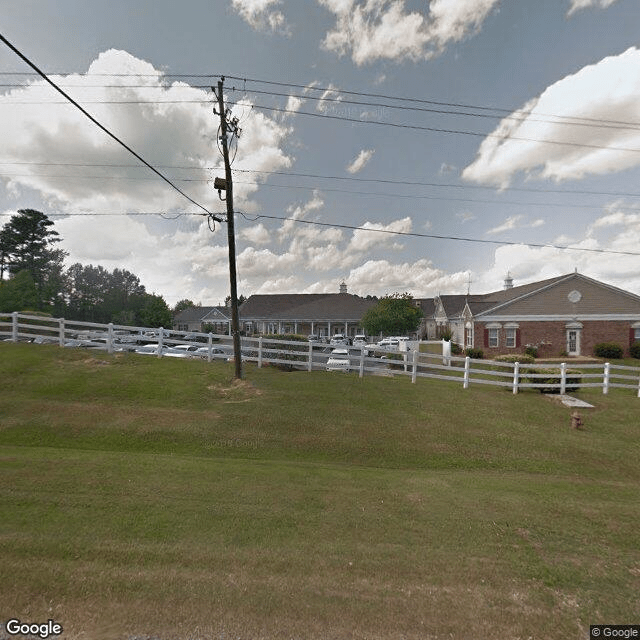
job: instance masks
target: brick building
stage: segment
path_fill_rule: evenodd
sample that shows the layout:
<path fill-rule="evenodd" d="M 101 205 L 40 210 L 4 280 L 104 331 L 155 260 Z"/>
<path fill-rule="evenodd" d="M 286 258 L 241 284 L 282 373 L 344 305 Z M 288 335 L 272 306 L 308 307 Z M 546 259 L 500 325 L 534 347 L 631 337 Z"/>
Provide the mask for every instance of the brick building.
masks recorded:
<path fill-rule="evenodd" d="M 438 338 L 446 331 L 452 333 L 452 339 L 462 346 L 480 349 L 488 356 L 511 353 L 521 353 L 527 345 L 536 346 L 540 357 L 592 355 L 594 346 L 601 342 L 615 342 L 627 352 L 633 342 L 640 339 L 640 296 L 606 284 L 575 272 L 546 280 L 514 287 L 510 278 L 506 279 L 504 290 L 480 295 L 447 295 L 419 301 L 425 314 L 422 330 L 422 336 L 428 339 Z"/>

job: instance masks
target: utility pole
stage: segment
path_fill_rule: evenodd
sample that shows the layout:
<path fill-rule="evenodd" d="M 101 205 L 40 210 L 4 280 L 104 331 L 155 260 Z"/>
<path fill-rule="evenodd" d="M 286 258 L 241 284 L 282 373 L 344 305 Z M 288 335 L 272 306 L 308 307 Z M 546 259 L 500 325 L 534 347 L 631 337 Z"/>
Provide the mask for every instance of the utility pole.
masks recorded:
<path fill-rule="evenodd" d="M 227 134 L 230 128 L 232 135 L 238 135 L 237 120 L 227 122 L 227 113 L 224 105 L 223 88 L 224 76 L 217 84 L 217 95 L 220 120 L 220 133 L 219 140 L 222 145 L 222 150 L 225 167 L 225 176 L 224 185 L 216 178 L 215 186 L 226 191 L 226 199 L 228 242 L 231 304 L 232 318 L 232 332 L 234 352 L 235 372 L 235 378 L 242 379 L 241 345 L 240 340 L 236 269 L 235 239 L 234 220 L 232 175 L 229 158 Z"/>

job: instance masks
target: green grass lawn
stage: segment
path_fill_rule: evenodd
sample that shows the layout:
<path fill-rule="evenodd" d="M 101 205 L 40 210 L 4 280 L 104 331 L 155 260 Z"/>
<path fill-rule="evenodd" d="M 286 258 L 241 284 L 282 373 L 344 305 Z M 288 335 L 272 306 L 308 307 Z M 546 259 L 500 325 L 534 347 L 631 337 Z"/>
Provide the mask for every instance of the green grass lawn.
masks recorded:
<path fill-rule="evenodd" d="M 423 379 L 394 378 L 245 367 L 245 381 L 233 382 L 233 364 L 130 355 L 112 355 L 46 346 L 0 344 L 0 616 L 38 622 L 53 619 L 63 625 L 65 639 L 251 640 L 256 639 L 586 639 L 590 623 L 630 624 L 640 621 L 640 470 L 640 401 L 632 390 L 585 391 L 574 394 L 596 406 L 583 410 L 584 431 L 570 429 L 570 409 L 532 390 L 513 395 L 510 390 Z"/>

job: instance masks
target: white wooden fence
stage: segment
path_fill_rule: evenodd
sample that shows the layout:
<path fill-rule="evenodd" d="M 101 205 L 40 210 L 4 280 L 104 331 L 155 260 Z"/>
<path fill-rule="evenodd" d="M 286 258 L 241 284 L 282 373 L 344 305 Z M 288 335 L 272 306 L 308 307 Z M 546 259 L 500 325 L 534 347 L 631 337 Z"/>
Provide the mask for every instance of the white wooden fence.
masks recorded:
<path fill-rule="evenodd" d="M 400 352 L 375 348 L 343 347 L 349 350 L 349 370 L 360 375 L 409 375 L 413 383 L 419 378 L 432 378 L 459 382 L 466 390 L 471 384 L 500 386 L 510 388 L 514 394 L 523 389 L 534 388 L 563 394 L 579 388 L 598 387 L 606 395 L 612 388 L 633 389 L 640 398 L 640 368 L 607 363 L 588 364 L 546 363 L 527 364 L 475 359 L 450 355 L 447 342 L 438 353 L 424 353 L 415 348 Z M 158 356 L 194 356 L 184 348 L 199 348 L 198 356 L 209 360 L 233 358 L 232 337 L 223 335 L 72 321 L 41 316 L 14 313 L 0 315 L 0 340 L 52 343 L 60 346 L 104 350 L 109 353 L 138 350 L 147 345 L 146 351 Z M 329 345 L 262 337 L 241 337 L 242 360 L 256 363 L 259 368 L 267 364 L 310 371 L 325 370 L 333 348 Z"/>

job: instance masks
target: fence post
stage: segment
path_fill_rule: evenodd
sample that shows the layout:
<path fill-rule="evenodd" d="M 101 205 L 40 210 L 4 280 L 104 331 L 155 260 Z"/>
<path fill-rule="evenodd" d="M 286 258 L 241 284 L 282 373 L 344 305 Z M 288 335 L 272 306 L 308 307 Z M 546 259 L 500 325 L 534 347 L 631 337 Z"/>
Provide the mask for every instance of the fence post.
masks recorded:
<path fill-rule="evenodd" d="M 603 394 L 608 394 L 609 387 L 610 381 L 610 363 L 606 362 L 604 365 L 603 386 Z"/>
<path fill-rule="evenodd" d="M 312 371 L 313 359 L 313 344 L 310 340 L 308 350 L 308 371 L 310 372 Z"/>
<path fill-rule="evenodd" d="M 64 346 L 65 336 L 65 329 L 64 318 L 60 318 L 59 321 L 59 344 L 62 348 Z"/>
<path fill-rule="evenodd" d="M 418 351 L 414 349 L 412 357 L 412 383 L 415 383 L 417 378 L 418 358 Z"/>
<path fill-rule="evenodd" d="M 447 366 L 451 366 L 451 342 L 446 340 L 442 339 L 443 359 L 443 365 Z"/>
<path fill-rule="evenodd" d="M 363 346 L 361 349 L 359 363 L 359 377 L 362 378 L 364 377 L 365 365 L 365 349 Z"/>
<path fill-rule="evenodd" d="M 566 391 L 566 363 L 562 362 L 564 363 L 561 363 L 561 382 L 560 393 L 561 395 L 565 395 Z"/>
<path fill-rule="evenodd" d="M 110 354 L 114 353 L 113 352 L 113 324 L 109 322 L 108 326 L 107 339 L 107 352 Z"/>
<path fill-rule="evenodd" d="M 159 330 L 158 344 L 157 351 L 157 357 L 162 357 L 163 345 L 164 345 L 163 341 L 164 335 L 164 329 L 161 327 Z"/>
<path fill-rule="evenodd" d="M 19 326 L 18 319 L 18 312 L 13 312 L 12 315 L 12 341 L 15 343 L 19 342 L 18 341 Z"/>
<path fill-rule="evenodd" d="M 519 362 L 515 362 L 514 365 L 513 387 L 513 393 L 514 395 L 518 393 L 519 373 L 519 366 L 520 366 Z"/>
<path fill-rule="evenodd" d="M 470 356 L 466 356 L 465 358 L 465 362 L 463 382 L 463 388 L 466 389 L 469 387 L 470 367 L 470 360 L 471 360 Z"/>
<path fill-rule="evenodd" d="M 263 341 L 262 337 L 259 337 L 258 342 L 258 368 L 262 368 L 262 359 Z"/>

